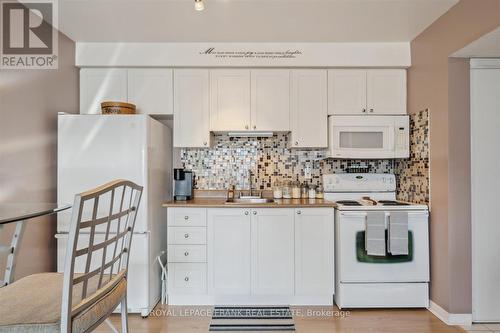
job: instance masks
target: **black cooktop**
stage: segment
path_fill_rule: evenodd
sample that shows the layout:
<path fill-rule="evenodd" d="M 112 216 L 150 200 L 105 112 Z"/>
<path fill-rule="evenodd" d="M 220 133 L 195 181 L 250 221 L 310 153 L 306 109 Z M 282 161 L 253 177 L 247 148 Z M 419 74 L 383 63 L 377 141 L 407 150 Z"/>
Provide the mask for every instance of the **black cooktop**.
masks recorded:
<path fill-rule="evenodd" d="M 410 204 L 403 202 L 396 201 L 392 200 L 380 200 L 379 199 L 378 204 L 385 206 L 406 206 L 410 205 Z"/>
<path fill-rule="evenodd" d="M 362 204 L 357 201 L 351 200 L 339 200 L 341 201 L 336 201 L 337 204 L 341 204 L 347 206 L 362 206 Z"/>

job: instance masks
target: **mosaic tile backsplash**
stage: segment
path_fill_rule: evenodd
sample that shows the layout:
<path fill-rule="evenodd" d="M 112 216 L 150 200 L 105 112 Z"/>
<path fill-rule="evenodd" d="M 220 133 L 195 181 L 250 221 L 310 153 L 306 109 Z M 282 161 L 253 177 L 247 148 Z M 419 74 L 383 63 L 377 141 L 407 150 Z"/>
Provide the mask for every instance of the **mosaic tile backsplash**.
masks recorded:
<path fill-rule="evenodd" d="M 429 162 L 429 152 L 430 148 L 429 131 L 429 114 L 428 110 L 424 110 L 410 116 L 410 159 L 396 160 L 394 169 L 397 179 L 397 199 L 417 203 L 429 203 L 429 189 L 430 185 Z"/>
<path fill-rule="evenodd" d="M 330 173 L 365 172 L 372 173 L 395 173 L 397 180 L 397 199 L 417 203 L 429 203 L 429 113 L 425 110 L 410 116 L 410 158 L 394 160 L 345 160 L 325 159 L 327 150 L 304 150 L 288 149 L 288 134 L 279 134 L 266 138 L 240 138 L 217 134 L 214 138 L 214 146 L 210 149 L 196 149 L 186 148 L 181 150 L 181 162 L 185 168 L 193 171 L 195 175 L 194 188 L 199 189 L 226 189 L 233 183 L 237 189 L 247 189 L 249 185 L 249 172 L 251 172 L 253 188 L 260 189 L 270 189 L 275 181 L 294 180 L 316 185 L 321 184 L 322 175 Z M 310 178 L 306 178 L 307 170 L 310 170 Z"/>
<path fill-rule="evenodd" d="M 227 189 L 229 185 L 234 184 L 237 189 L 248 189 L 249 173 L 251 171 L 253 188 L 270 190 L 275 181 L 292 180 L 298 180 L 302 183 L 306 182 L 310 184 L 320 185 L 323 173 L 365 172 L 376 173 L 394 173 L 394 160 L 341 160 L 325 159 L 327 150 L 304 150 L 288 149 L 288 134 L 277 134 L 267 138 L 238 138 L 225 135 L 216 135 L 214 144 L 211 149 L 195 149 L 187 148 L 181 150 L 181 161 L 184 167 L 195 172 L 195 189 Z M 310 178 L 306 178 L 307 170 L 310 170 Z"/>

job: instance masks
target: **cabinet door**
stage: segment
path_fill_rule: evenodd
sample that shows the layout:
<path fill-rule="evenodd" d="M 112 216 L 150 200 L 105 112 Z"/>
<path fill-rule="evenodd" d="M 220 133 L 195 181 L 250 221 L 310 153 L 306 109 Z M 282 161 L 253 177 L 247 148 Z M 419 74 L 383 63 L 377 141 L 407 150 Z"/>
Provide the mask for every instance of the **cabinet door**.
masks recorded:
<path fill-rule="evenodd" d="M 259 131 L 289 131 L 290 127 L 290 70 L 286 69 L 265 69 L 261 70 L 251 70 L 251 129 Z"/>
<path fill-rule="evenodd" d="M 210 71 L 211 106 L 210 111 L 210 129 L 213 131 L 241 131 L 250 129 L 250 70 L 236 69 L 216 69 Z"/>
<path fill-rule="evenodd" d="M 108 101 L 112 101 L 127 102 L 128 98 L 127 93 L 127 69 L 108 69 L 86 68 L 80 70 L 80 114 L 101 114 L 101 102 Z"/>
<path fill-rule="evenodd" d="M 295 209 L 295 291 L 297 295 L 333 295 L 334 291 L 334 213 L 333 209 L 327 208 L 311 208 L 307 209 Z"/>
<path fill-rule="evenodd" d="M 212 295 L 250 295 L 251 282 L 251 264 L 250 223 L 251 221 L 249 209 L 240 209 L 222 208 L 220 209 L 208 209 L 208 225 L 207 236 L 208 258 L 208 273 L 209 293 Z"/>
<path fill-rule="evenodd" d="M 341 69 L 337 70 L 328 70 L 328 115 L 334 115 L 357 114 L 366 114 L 366 70 L 360 70 Z"/>
<path fill-rule="evenodd" d="M 257 295 L 293 295 L 294 289 L 294 234 L 293 213 L 293 209 L 282 209 L 273 208 L 269 209 L 258 209 L 252 210 L 251 234 L 252 244 L 252 266 L 252 294 Z"/>
<path fill-rule="evenodd" d="M 210 143 L 209 114 L 210 107 L 209 103 L 210 99 L 209 92 L 209 71 L 206 69 L 175 69 L 174 74 L 174 137 L 173 139 L 175 147 L 208 147 Z"/>
<path fill-rule="evenodd" d="M 292 148 L 327 148 L 327 74 L 326 70 L 312 70 L 292 70 L 291 111 L 291 131 L 290 144 Z"/>
<path fill-rule="evenodd" d="M 128 69 L 128 102 L 136 105 L 137 109 L 137 113 L 155 115 L 168 115 L 173 114 L 173 78 L 171 69 L 152 68 L 150 69 Z"/>
<path fill-rule="evenodd" d="M 407 89 L 406 84 L 406 70 L 402 69 L 382 69 L 378 70 L 367 70 L 367 108 L 369 114 L 406 114 L 406 93 Z"/>

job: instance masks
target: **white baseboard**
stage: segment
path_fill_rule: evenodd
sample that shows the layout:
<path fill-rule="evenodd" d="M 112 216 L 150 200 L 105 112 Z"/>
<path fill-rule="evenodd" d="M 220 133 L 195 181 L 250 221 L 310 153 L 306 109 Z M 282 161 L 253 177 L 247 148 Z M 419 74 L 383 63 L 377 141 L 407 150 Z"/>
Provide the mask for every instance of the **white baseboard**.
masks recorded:
<path fill-rule="evenodd" d="M 432 301 L 430 301 L 429 311 L 442 321 L 448 325 L 453 325 L 470 326 L 472 323 L 472 314 L 451 314 L 449 313 L 437 304 Z"/>

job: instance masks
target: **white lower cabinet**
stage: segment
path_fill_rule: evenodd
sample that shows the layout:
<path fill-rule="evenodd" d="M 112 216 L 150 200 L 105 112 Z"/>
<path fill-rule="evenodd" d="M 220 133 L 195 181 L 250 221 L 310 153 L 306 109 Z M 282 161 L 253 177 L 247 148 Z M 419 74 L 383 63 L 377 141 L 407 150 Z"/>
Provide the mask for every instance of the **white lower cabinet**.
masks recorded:
<path fill-rule="evenodd" d="M 333 304 L 334 283 L 334 208 L 206 208 L 169 208 L 168 236 L 169 301 L 171 305 L 182 304 L 264 304 L 329 305 Z M 184 221 L 192 221 L 196 226 L 186 227 Z M 206 218 L 206 227 L 203 226 Z"/>
<path fill-rule="evenodd" d="M 295 209 L 295 293 L 298 295 L 333 295 L 334 289 L 334 210 L 329 208 Z"/>
<path fill-rule="evenodd" d="M 171 263 L 169 266 L 169 275 L 168 284 L 169 294 L 206 294 L 207 290 L 206 274 L 206 264 L 194 263 Z"/>
<path fill-rule="evenodd" d="M 252 209 L 251 224 L 251 258 L 252 294 L 257 295 L 293 295 L 294 291 L 294 220 L 293 209 L 264 208 L 266 209 Z"/>
<path fill-rule="evenodd" d="M 251 226 L 250 209 L 228 208 L 223 208 L 219 209 L 208 209 L 207 219 L 208 221 L 207 239 L 208 245 L 208 277 L 209 293 L 213 295 L 250 295 L 251 289 L 251 242 L 250 238 Z"/>

